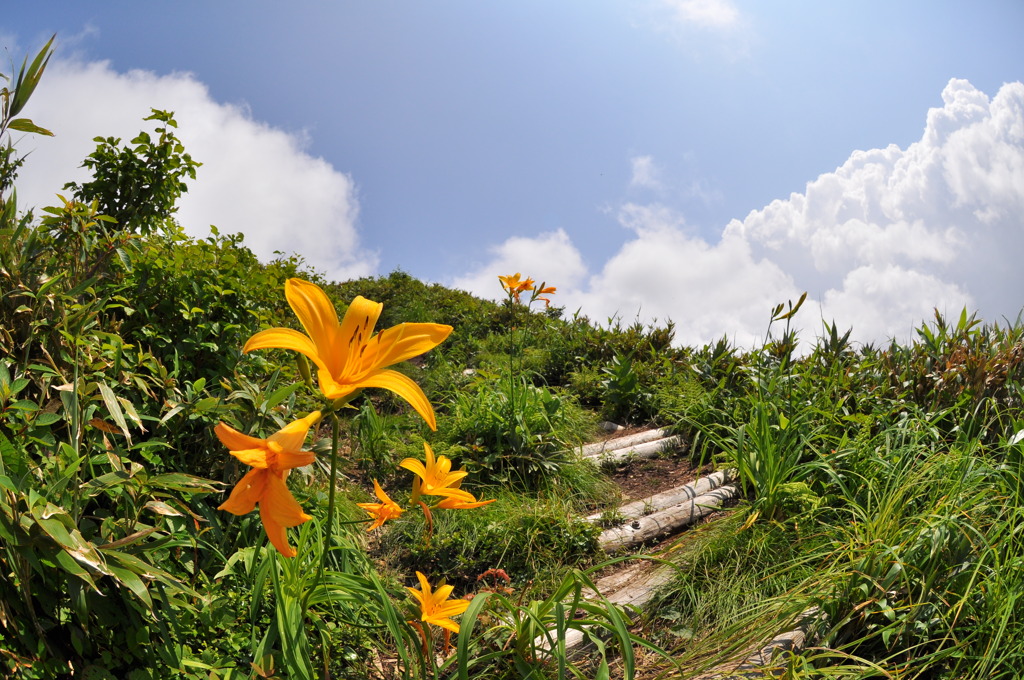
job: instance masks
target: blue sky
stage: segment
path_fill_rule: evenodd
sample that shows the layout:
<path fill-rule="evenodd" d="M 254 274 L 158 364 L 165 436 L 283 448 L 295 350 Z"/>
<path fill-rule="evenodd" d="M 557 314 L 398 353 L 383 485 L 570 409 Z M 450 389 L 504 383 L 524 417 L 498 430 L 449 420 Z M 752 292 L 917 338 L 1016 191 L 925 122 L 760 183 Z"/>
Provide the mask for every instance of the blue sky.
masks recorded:
<path fill-rule="evenodd" d="M 597 318 L 675 319 L 683 341 L 698 342 L 728 334 L 743 342 L 761 335 L 770 307 L 807 289 L 817 306 L 807 318 L 808 335 L 833 318 L 866 340 L 904 334 L 937 306 L 954 313 L 964 304 L 994 320 L 1020 312 L 1024 279 L 1005 255 L 1024 238 L 1020 137 L 1013 134 L 1021 93 L 1002 86 L 1024 80 L 1024 2 L 761 3 L 721 0 L 322 2 L 56 2 L 41 0 L 6 8 L 0 27 L 10 64 L 57 33 L 57 56 L 29 115 L 59 136 L 37 147 L 24 174 L 26 199 L 44 203 L 72 175 L 95 135 L 133 136 L 150 106 L 177 110 L 185 144 L 204 165 L 180 219 L 196 235 L 215 222 L 223 231 L 243 231 L 256 251 L 295 250 L 333 277 L 403 271 L 486 295 L 499 295 L 496 275 L 517 270 L 560 286 L 561 303 Z M 994 254 L 1007 260 L 1001 266 L 983 264 Z"/>

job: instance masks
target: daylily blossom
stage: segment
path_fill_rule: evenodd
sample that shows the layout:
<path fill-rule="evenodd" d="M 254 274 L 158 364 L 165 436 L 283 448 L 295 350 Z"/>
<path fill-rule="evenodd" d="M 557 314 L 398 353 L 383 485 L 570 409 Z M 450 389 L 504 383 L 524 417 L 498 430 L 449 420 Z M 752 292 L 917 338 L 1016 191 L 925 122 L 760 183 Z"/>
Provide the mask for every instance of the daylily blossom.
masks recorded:
<path fill-rule="evenodd" d="M 377 480 L 373 480 L 375 494 L 381 503 L 357 503 L 357 505 L 363 509 L 374 518 L 373 524 L 367 528 L 368 532 L 378 528 L 383 525 L 385 521 L 398 518 L 403 513 L 403 509 L 394 502 L 383 490 L 380 486 Z"/>
<path fill-rule="evenodd" d="M 521 273 L 518 272 L 513 275 L 498 275 L 499 280 L 505 289 L 510 292 L 517 291 L 522 283 L 520 279 Z"/>
<path fill-rule="evenodd" d="M 313 518 L 304 512 L 287 487 L 285 480 L 290 469 L 311 464 L 315 457 L 314 453 L 300 450 L 310 427 L 320 420 L 321 412 L 315 411 L 304 418 L 294 421 L 266 439 L 261 439 L 246 435 L 223 423 L 217 425 L 214 430 L 218 438 L 238 460 L 253 467 L 236 485 L 227 500 L 217 508 L 238 515 L 248 514 L 259 504 L 261 519 L 269 540 L 282 555 L 293 558 L 297 553 L 287 542 L 286 528 L 299 525 Z"/>
<path fill-rule="evenodd" d="M 524 281 L 519 280 L 521 275 L 518 271 L 515 275 L 498 276 L 500 282 L 507 292 L 511 295 L 515 302 L 519 302 L 521 293 L 532 290 L 534 286 L 534 281 L 528 278 Z"/>
<path fill-rule="evenodd" d="M 557 288 L 553 286 L 543 287 L 542 283 L 542 287 L 536 291 L 534 295 L 534 299 L 539 300 L 543 300 L 546 307 L 550 305 L 550 299 L 543 296 L 554 294 Z"/>
<path fill-rule="evenodd" d="M 458 498 L 467 502 L 472 502 L 476 500 L 472 495 L 458 488 L 462 480 L 468 473 L 463 470 L 452 472 L 450 459 L 443 455 L 435 457 L 430 445 L 424 442 L 426 464 L 414 458 L 407 458 L 400 462 L 400 466 L 416 474 L 418 478 L 414 487 L 414 498 L 420 495 L 437 495 Z"/>
<path fill-rule="evenodd" d="M 286 298 L 306 331 L 305 335 L 293 329 L 274 328 L 258 332 L 246 342 L 242 352 L 271 348 L 291 349 L 300 353 L 317 365 L 319 386 L 326 399 L 339 400 L 350 398 L 363 388 L 381 388 L 391 390 L 407 401 L 424 419 L 432 429 L 437 429 L 433 408 L 421 389 L 414 381 L 399 372 L 385 369 L 390 366 L 427 352 L 445 340 L 452 331 L 452 326 L 429 323 L 402 323 L 373 335 L 374 328 L 384 305 L 358 296 L 353 300 L 340 324 L 333 304 L 321 288 L 315 284 L 293 277 L 285 283 Z"/>
<path fill-rule="evenodd" d="M 471 509 L 480 507 L 494 502 L 498 499 L 493 499 L 478 501 L 470 494 L 470 501 L 459 497 L 449 496 L 442 499 L 436 507 L 442 509 Z M 463 479 L 459 479 L 451 485 L 451 489 L 458 491 Z"/>
<path fill-rule="evenodd" d="M 457 600 L 447 601 L 454 587 L 448 585 L 442 585 L 433 592 L 427 578 L 418 570 L 416 574 L 422 590 L 409 587 L 407 589 L 418 602 L 421 610 L 421 620 L 427 623 L 436 625 L 455 633 L 460 631 L 459 625 L 449 618 L 464 613 L 470 603 L 466 600 Z"/>

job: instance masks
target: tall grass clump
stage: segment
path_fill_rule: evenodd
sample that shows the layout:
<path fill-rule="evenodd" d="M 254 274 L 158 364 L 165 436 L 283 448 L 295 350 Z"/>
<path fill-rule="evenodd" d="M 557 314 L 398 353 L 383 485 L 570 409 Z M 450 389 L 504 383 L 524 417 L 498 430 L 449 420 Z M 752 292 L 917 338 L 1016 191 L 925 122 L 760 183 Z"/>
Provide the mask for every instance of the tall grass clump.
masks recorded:
<path fill-rule="evenodd" d="M 934 326 L 921 326 L 917 342 L 880 349 L 870 345 L 857 348 L 831 323 L 812 349 L 799 357 L 789 351 L 796 339 L 787 332 L 746 356 L 733 359 L 714 349 L 706 354 L 709 377 L 717 374 L 717 409 L 699 431 L 712 452 L 737 469 L 748 498 L 731 522 L 737 533 L 705 549 L 715 557 L 715 578 L 707 586 L 687 572 L 666 594 L 660 610 L 674 612 L 673 621 L 695 622 L 679 648 L 680 658 L 697 671 L 730 667 L 778 634 L 800 627 L 808 636 L 808 645 L 774 661 L 777 668 L 793 677 L 902 677 L 959 678 L 1017 677 L 1024 644 L 1020 599 L 1022 545 L 1017 528 L 1021 519 L 1021 401 L 1021 324 L 985 326 L 965 313 L 952 325 L 938 314 Z M 757 546 L 756 535 L 775 535 L 780 549 L 769 558 Z M 732 612 L 731 616 L 698 616 L 709 600 L 713 612 Z"/>

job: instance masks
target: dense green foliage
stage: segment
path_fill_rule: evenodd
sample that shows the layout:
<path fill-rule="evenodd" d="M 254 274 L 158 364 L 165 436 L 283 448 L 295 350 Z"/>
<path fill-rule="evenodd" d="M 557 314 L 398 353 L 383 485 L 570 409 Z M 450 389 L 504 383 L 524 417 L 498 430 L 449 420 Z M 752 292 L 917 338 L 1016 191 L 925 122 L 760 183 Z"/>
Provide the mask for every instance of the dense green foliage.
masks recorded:
<path fill-rule="evenodd" d="M 938 315 L 909 343 L 857 347 L 831 323 L 814 343 L 802 344 L 790 324 L 802 301 L 771 310 L 764 346 L 744 351 L 723 340 L 698 349 L 673 346 L 673 326 L 598 324 L 558 308 L 484 301 L 401 273 L 330 284 L 295 257 L 260 263 L 238 235 L 188 236 L 174 220 L 175 202 L 202 171 L 175 139 L 173 113 L 153 112 L 156 127 L 124 147 L 106 138 L 84 163 L 95 175 L 62 204 L 31 212 L 16 204 L 17 172 L 23 163 L 8 133 L 47 133 L 20 114 L 47 64 L 49 45 L 1 93 L 0 144 L 0 670 L 14 678 L 442 677 L 446 678 L 599 676 L 615 667 L 630 678 L 638 669 L 697 672 L 731 660 L 805 617 L 815 644 L 781 661 L 794 677 L 1012 678 L 1024 661 L 1024 545 L 1019 528 L 1024 520 L 1024 324 L 986 325 L 965 312 L 954 322 Z M 332 436 L 326 419 L 312 437 L 319 462 L 290 476 L 290 488 L 314 519 L 291 532 L 299 555 L 287 560 L 268 547 L 257 513 L 238 517 L 215 510 L 242 472 L 212 432 L 218 421 L 260 438 L 321 405 L 288 351 L 240 352 L 247 338 L 264 327 L 297 327 L 281 291 L 290 276 L 319 282 L 340 308 L 358 294 L 385 304 L 378 329 L 404 322 L 439 322 L 455 327 L 444 345 L 398 368 L 421 385 L 437 410 L 439 430 L 431 433 L 400 397 L 370 389 L 341 412 L 341 472 L 331 534 L 327 510 L 332 491 L 326 473 Z M 661 655 L 633 656 L 638 640 L 620 608 L 581 598 L 601 560 L 593 527 L 576 517 L 617 502 L 614 484 L 570 453 L 604 417 L 632 424 L 671 425 L 690 438 L 692 457 L 735 469 L 746 499 L 726 516 L 689 532 L 664 556 L 683 568 L 642 622 L 643 635 L 670 649 L 678 667 Z M 410 499 L 410 474 L 397 463 L 422 456 L 424 440 L 470 472 L 464 488 L 495 503 L 481 508 L 404 514 L 368 538 L 358 501 L 370 501 L 375 478 L 402 504 Z M 407 590 L 418 570 L 449 581 L 460 595 L 476 593 L 449 658 L 424 654 Z M 604 633 L 597 653 L 574 661 L 547 649 L 585 621 Z"/>

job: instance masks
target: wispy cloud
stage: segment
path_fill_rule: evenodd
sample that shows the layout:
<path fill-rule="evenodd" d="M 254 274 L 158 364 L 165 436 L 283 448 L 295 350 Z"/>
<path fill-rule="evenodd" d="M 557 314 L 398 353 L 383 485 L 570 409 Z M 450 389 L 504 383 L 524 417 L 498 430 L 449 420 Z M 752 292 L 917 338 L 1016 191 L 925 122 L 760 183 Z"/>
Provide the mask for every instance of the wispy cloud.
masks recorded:
<path fill-rule="evenodd" d="M 660 190 L 664 187 L 660 178 L 661 172 L 656 166 L 651 155 L 644 155 L 631 158 L 632 172 L 630 183 L 630 188 L 640 188 Z"/>
<path fill-rule="evenodd" d="M 676 21 L 686 25 L 690 25 L 704 28 L 721 29 L 733 27 L 737 24 L 740 18 L 740 11 L 728 0 L 662 0 L 672 13 Z"/>
<path fill-rule="evenodd" d="M 1024 246 L 1024 83 L 1007 84 L 991 99 L 965 80 L 952 79 L 942 92 L 943 105 L 928 112 L 923 138 L 904 149 L 896 147 L 853 152 L 842 166 L 808 183 L 804 192 L 790 195 L 727 225 L 716 243 L 695 236 L 678 212 L 659 204 L 624 204 L 616 216 L 632 237 L 594 274 L 582 276 L 577 258 L 565 272 L 566 286 L 560 290 L 560 302 L 600 320 L 616 315 L 631 319 L 674 319 L 678 342 L 698 345 L 724 335 L 748 345 L 764 335 L 771 307 L 808 290 L 810 301 L 798 318 L 806 341 L 820 331 L 822 320 L 853 328 L 853 336 L 864 342 L 906 337 L 936 309 L 955 314 L 964 306 L 988 319 L 1015 318 L 1024 306 L 1024 270 L 1018 258 Z M 519 239 L 521 262 L 540 256 L 548 245 L 541 240 Z M 564 238 L 558 246 L 568 253 L 576 249 Z M 558 270 L 546 275 L 558 282 Z"/>
<path fill-rule="evenodd" d="M 18 148 L 31 153 L 18 181 L 20 205 L 49 206 L 65 182 L 86 180 L 87 172 L 77 167 L 95 147 L 94 136 L 119 137 L 126 141 L 153 124 L 142 121 L 152 108 L 174 111 L 180 126 L 177 133 L 192 156 L 203 164 L 188 192 L 180 199 L 177 219 L 194 235 L 205 236 L 211 223 L 223 233 L 244 232 L 246 244 L 261 258 L 271 259 L 276 251 L 301 253 L 309 263 L 337 280 L 376 272 L 377 256 L 360 248 L 357 227 L 359 207 L 354 179 L 306 152 L 307 140 L 303 134 L 283 131 L 257 121 L 244 107 L 215 101 L 203 84 L 187 73 L 160 75 L 144 71 L 117 72 L 107 63 L 67 59 L 53 60 L 25 112 L 39 124 L 55 132 L 56 138 L 25 138 Z M 74 106 L 68 103 L 98 101 L 103 105 Z"/>
<path fill-rule="evenodd" d="M 669 38 L 680 50 L 698 62 L 711 58 L 727 63 L 748 59 L 758 43 L 755 19 L 753 15 L 740 10 L 731 0 L 641 0 L 633 6 L 633 23 L 635 27 Z"/>

